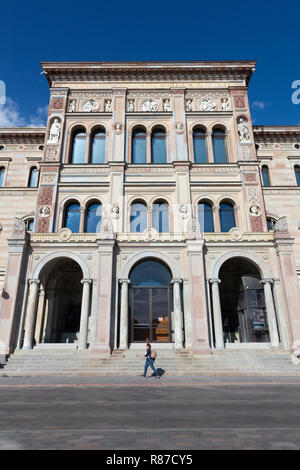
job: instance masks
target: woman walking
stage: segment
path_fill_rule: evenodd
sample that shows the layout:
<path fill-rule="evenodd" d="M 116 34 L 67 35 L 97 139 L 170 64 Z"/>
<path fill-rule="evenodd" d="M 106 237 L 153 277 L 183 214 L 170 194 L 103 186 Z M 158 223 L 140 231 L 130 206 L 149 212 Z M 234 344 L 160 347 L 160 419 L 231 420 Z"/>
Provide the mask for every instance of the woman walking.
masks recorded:
<path fill-rule="evenodd" d="M 149 343 L 146 344 L 146 349 L 145 356 L 146 360 L 144 370 L 144 377 L 146 377 L 147 372 L 149 365 L 153 371 L 158 379 L 160 379 L 160 376 L 154 366 L 155 355 L 153 358 L 153 353 L 151 356 L 151 344 Z"/>

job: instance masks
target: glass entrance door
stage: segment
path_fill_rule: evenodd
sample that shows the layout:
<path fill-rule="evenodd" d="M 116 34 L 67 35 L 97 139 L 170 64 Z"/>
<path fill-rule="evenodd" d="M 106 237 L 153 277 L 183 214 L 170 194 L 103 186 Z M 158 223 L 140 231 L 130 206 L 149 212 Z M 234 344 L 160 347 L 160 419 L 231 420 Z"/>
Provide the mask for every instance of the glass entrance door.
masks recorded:
<path fill-rule="evenodd" d="M 131 337 L 134 342 L 169 342 L 171 337 L 170 306 L 170 295 L 171 287 L 132 287 L 132 310 L 132 326 Z"/>

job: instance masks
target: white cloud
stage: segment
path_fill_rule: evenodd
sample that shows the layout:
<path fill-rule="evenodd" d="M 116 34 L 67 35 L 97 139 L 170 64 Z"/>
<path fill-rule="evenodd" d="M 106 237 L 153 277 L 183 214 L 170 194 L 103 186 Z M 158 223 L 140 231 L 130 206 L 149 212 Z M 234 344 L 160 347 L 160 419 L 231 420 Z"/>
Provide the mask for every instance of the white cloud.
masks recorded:
<path fill-rule="evenodd" d="M 0 126 L 5 127 L 25 127 L 32 126 L 41 127 L 46 125 L 46 121 L 48 106 L 38 107 L 35 114 L 31 115 L 27 118 L 21 115 L 18 105 L 15 101 L 8 97 L 7 96 L 5 104 L 0 105 Z"/>
<path fill-rule="evenodd" d="M 271 103 L 269 103 L 262 101 L 255 101 L 252 103 L 252 107 L 254 108 L 258 108 L 262 110 L 264 110 L 266 106 L 271 106 Z"/>

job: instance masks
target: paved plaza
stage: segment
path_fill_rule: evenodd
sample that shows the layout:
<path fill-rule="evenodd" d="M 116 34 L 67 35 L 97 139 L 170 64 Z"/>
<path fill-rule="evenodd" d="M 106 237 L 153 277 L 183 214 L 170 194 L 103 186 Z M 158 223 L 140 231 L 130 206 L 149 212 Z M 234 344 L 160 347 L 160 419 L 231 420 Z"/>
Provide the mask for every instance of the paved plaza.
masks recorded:
<path fill-rule="evenodd" d="M 113 449 L 162 450 L 173 449 L 300 449 L 300 378 L 291 377 L 162 377 L 159 381 L 149 375 L 149 378 L 133 377 L 0 377 L 0 449 L 75 449 Z"/>

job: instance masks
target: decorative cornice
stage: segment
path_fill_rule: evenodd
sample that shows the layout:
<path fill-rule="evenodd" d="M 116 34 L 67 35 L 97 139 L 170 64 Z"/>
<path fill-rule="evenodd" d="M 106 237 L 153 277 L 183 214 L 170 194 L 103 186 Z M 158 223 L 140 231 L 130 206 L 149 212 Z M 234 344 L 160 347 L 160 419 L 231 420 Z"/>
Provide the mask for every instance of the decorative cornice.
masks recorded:
<path fill-rule="evenodd" d="M 256 61 L 194 61 L 190 62 L 184 61 L 182 62 L 45 62 L 41 63 L 43 70 L 46 75 L 49 85 L 52 86 L 53 82 L 66 81 L 123 81 L 148 81 L 157 80 L 162 81 L 166 80 L 170 81 L 183 80 L 219 80 L 230 79 L 234 80 L 241 79 L 248 83 L 256 65 Z"/>
<path fill-rule="evenodd" d="M 253 126 L 254 139 L 256 143 L 268 143 L 289 142 L 300 142 L 300 125 L 297 126 Z"/>
<path fill-rule="evenodd" d="M 11 144 L 17 143 L 28 144 L 43 144 L 45 139 L 46 127 L 13 127 L 9 128 L 3 127 L 0 130 L 0 143 Z"/>

